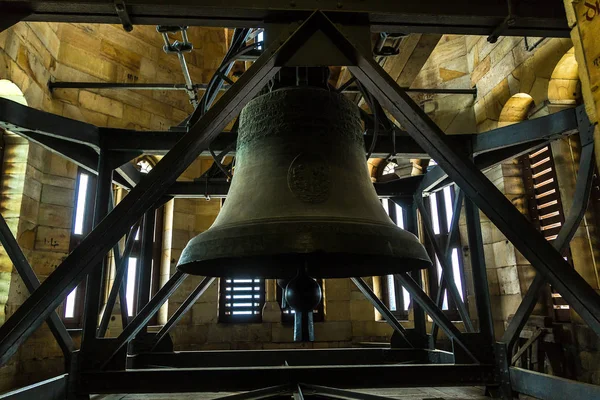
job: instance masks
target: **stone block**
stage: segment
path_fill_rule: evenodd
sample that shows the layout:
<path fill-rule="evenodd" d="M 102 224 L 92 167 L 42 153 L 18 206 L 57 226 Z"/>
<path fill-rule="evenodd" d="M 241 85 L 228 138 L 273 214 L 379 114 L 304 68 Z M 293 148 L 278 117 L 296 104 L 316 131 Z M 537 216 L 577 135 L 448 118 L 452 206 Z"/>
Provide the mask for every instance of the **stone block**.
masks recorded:
<path fill-rule="evenodd" d="M 486 269 L 488 284 L 490 291 L 490 295 L 492 296 L 496 296 L 500 295 L 500 289 L 498 275 L 496 271 L 496 269 Z"/>
<path fill-rule="evenodd" d="M 210 324 L 208 330 L 207 341 L 210 343 L 218 343 L 231 342 L 233 335 L 232 329 L 232 325 L 228 324 Z"/>
<path fill-rule="evenodd" d="M 63 116 L 80 121 L 89 123 L 98 126 L 104 127 L 108 126 L 108 120 L 109 116 L 104 114 L 99 113 L 94 111 L 88 110 L 72 105 L 68 104 L 64 104 L 63 111 Z"/>
<path fill-rule="evenodd" d="M 177 125 L 178 123 L 176 121 L 162 117 L 156 114 L 152 114 L 151 117 L 151 128 L 154 130 L 168 130 L 173 126 Z"/>
<path fill-rule="evenodd" d="M 39 226 L 37 230 L 37 235 L 35 241 L 35 250 L 44 250 L 58 252 L 68 252 L 70 241 L 70 229 L 56 228 L 43 226 Z"/>
<path fill-rule="evenodd" d="M 216 323 L 218 319 L 218 305 L 216 297 L 212 302 L 197 303 L 191 308 L 192 322 L 194 325 L 198 325 L 208 323 Z"/>
<path fill-rule="evenodd" d="M 492 236 L 491 238 L 493 243 L 494 243 L 507 240 L 505 236 L 495 225 L 491 224 L 491 232 Z"/>
<path fill-rule="evenodd" d="M 327 322 L 315 323 L 315 338 L 320 341 L 348 341 L 352 340 L 352 323 L 349 321 L 333 321 Z"/>
<path fill-rule="evenodd" d="M 499 296 L 502 312 L 502 316 L 501 316 L 504 321 L 507 321 L 510 315 L 513 315 L 516 311 L 521 302 L 522 298 L 520 294 L 514 294 L 510 295 L 503 295 Z"/>
<path fill-rule="evenodd" d="M 518 271 L 516 266 L 508 266 L 508 267 L 497 268 L 498 279 L 500 290 L 501 295 L 521 294 L 520 285 L 519 276 Z"/>
<path fill-rule="evenodd" d="M 73 208 L 44 203 L 39 205 L 39 217 L 38 221 L 40 225 L 50 226 L 55 227 L 61 228 L 70 229 L 72 225 Z"/>
<path fill-rule="evenodd" d="M 499 61 L 495 67 L 483 75 L 481 79 L 477 82 L 478 96 L 484 96 L 491 92 L 493 88 L 494 88 L 504 80 L 516 68 L 515 60 L 511 51 L 503 59 Z"/>
<path fill-rule="evenodd" d="M 293 325 L 289 324 L 278 324 L 275 323 L 271 324 L 272 330 L 272 343 L 284 343 L 293 342 L 293 334 L 294 330 Z M 317 337 L 316 333 L 317 331 L 317 326 L 320 323 L 315 323 L 315 337 Z M 324 339 L 319 338 L 320 341 Z"/>
<path fill-rule="evenodd" d="M 43 185 L 41 197 L 41 203 L 69 207 L 73 207 L 74 203 L 74 190 L 62 187 L 55 186 L 49 185 Z"/>
<path fill-rule="evenodd" d="M 474 86 L 480 81 L 482 77 L 490 71 L 491 65 L 490 57 L 485 57 L 484 59 L 475 66 L 474 65 L 473 71 L 471 75 L 471 85 Z"/>
<path fill-rule="evenodd" d="M 497 268 L 495 261 L 494 251 L 493 244 L 484 244 L 484 254 L 486 266 L 488 269 L 492 268 Z"/>
<path fill-rule="evenodd" d="M 39 201 L 33 199 L 27 196 L 22 196 L 21 198 L 19 214 L 14 216 L 20 218 L 21 220 L 26 221 L 32 223 L 36 223 L 39 213 Z M 7 217 L 11 217 L 11 213 L 7 213 Z"/>
<path fill-rule="evenodd" d="M 346 278 L 342 279 L 328 279 L 324 280 L 324 297 L 325 301 L 349 301 L 351 291 L 350 287 L 351 283 L 349 279 Z"/>
<path fill-rule="evenodd" d="M 516 259 L 514 246 L 510 242 L 506 241 L 501 241 L 493 244 L 494 260 L 494 264 L 497 268 L 511 266 L 516 266 Z"/>
<path fill-rule="evenodd" d="M 173 107 L 170 105 L 153 99 L 148 97 L 144 97 L 141 106 L 143 110 L 145 110 L 154 116 L 162 117 L 167 120 L 172 119 L 172 111 Z"/>
<path fill-rule="evenodd" d="M 530 265 L 518 265 L 517 267 L 519 278 L 520 289 L 522 294 L 525 294 L 528 290 L 532 282 L 536 275 L 535 269 Z"/>
<path fill-rule="evenodd" d="M 179 212 L 190 214 L 195 214 L 197 206 L 198 200 L 194 199 L 190 199 L 176 198 L 174 202 L 173 210 Z"/>
<path fill-rule="evenodd" d="M 127 48 L 103 39 L 100 44 L 100 54 L 120 65 L 130 69 L 135 73 L 139 73 L 142 56 L 139 54 L 134 52 Z"/>
<path fill-rule="evenodd" d="M 350 309 L 350 301 L 342 301 L 328 300 L 325 304 L 325 321 L 347 321 L 351 320 Z"/>
<path fill-rule="evenodd" d="M 55 175 L 66 177 L 73 179 L 76 179 L 78 169 L 77 165 L 56 154 L 51 153 L 49 157 L 49 163 L 45 172 Z"/>
<path fill-rule="evenodd" d="M 83 49 L 68 43 L 61 43 L 57 61 L 70 67 L 105 81 L 115 82 L 117 77 L 117 64 L 100 57 L 96 53 L 88 52 Z"/>
<path fill-rule="evenodd" d="M 371 321 L 375 320 L 375 311 L 373 306 L 368 300 L 364 299 L 364 294 L 363 296 L 363 300 L 352 300 L 349 302 L 350 308 L 350 316 L 352 321 Z"/>
<path fill-rule="evenodd" d="M 175 346 L 187 346 L 192 345 L 205 344 L 210 341 L 210 331 L 211 325 L 195 325 L 191 326 L 179 325 L 170 332 Z"/>
<path fill-rule="evenodd" d="M 195 230 L 196 216 L 193 214 L 186 213 L 175 211 L 173 214 L 173 229 L 178 230 L 193 231 Z"/>
<path fill-rule="evenodd" d="M 174 229 L 172 236 L 171 249 L 178 249 L 183 250 L 191 238 L 195 237 L 194 233 L 186 230 Z"/>
<path fill-rule="evenodd" d="M 516 37 L 506 36 L 501 39 L 498 43 L 498 45 L 493 48 L 489 55 L 491 63 L 492 69 L 509 53 L 517 46 L 524 46 L 522 37 Z"/>
<path fill-rule="evenodd" d="M 37 224 L 32 223 L 21 218 L 16 219 L 7 219 L 7 223 L 11 229 L 12 232 L 18 232 L 17 241 L 20 247 L 24 250 L 30 250 L 34 248 L 36 239 L 37 229 Z M 18 226 L 17 228 L 13 230 L 13 226 Z"/>
<path fill-rule="evenodd" d="M 254 343 L 271 342 L 272 338 L 272 331 L 271 324 L 267 323 L 260 324 L 231 324 L 232 332 L 232 341 L 237 342 L 247 342 Z"/>
<path fill-rule="evenodd" d="M 45 185 L 49 185 L 62 188 L 71 189 L 75 190 L 75 183 L 76 183 L 75 179 L 68 177 L 61 176 L 49 174 L 42 174 L 41 182 Z"/>
<path fill-rule="evenodd" d="M 352 329 L 352 336 L 355 338 L 388 338 L 392 336 L 393 330 L 390 325 L 385 322 L 381 321 L 376 321 L 351 321 Z"/>
<path fill-rule="evenodd" d="M 79 102 L 80 106 L 86 109 L 103 114 L 117 118 L 123 118 L 123 104 L 115 100 L 85 90 L 81 90 L 79 94 Z"/>

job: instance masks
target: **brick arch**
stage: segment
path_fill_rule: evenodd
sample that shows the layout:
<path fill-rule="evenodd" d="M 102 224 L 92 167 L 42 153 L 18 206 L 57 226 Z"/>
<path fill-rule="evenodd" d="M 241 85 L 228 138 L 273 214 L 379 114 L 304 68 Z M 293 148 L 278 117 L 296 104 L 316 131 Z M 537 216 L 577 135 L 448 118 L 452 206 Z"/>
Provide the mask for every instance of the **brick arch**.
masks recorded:
<path fill-rule="evenodd" d="M 534 99 L 531 95 L 524 93 L 518 93 L 509 98 L 502 109 L 499 117 L 498 126 L 501 127 L 520 122 L 526 120 L 530 111 L 535 105 Z"/>
<path fill-rule="evenodd" d="M 0 98 L 3 98 L 14 101 L 20 104 L 27 106 L 28 104 L 26 99 L 23 93 L 19 87 L 11 81 L 7 79 L 0 79 Z"/>
<path fill-rule="evenodd" d="M 581 98 L 581 84 L 579 77 L 578 64 L 575 57 L 574 48 L 566 52 L 557 64 L 552 74 L 548 89 L 548 101 L 553 104 L 570 105 L 576 105 Z"/>

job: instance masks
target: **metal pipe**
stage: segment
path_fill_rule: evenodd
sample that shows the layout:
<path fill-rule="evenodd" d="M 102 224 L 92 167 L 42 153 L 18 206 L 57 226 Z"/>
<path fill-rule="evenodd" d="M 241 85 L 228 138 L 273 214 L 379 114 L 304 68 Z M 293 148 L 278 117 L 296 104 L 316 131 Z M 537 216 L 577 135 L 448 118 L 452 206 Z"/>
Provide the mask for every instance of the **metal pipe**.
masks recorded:
<path fill-rule="evenodd" d="M 177 55 L 180 62 L 181 67 L 184 78 L 186 82 L 186 92 L 190 99 L 191 104 L 195 107 L 198 105 L 197 93 L 194 88 L 194 85 L 192 81 L 184 54 L 182 52 L 178 52 Z"/>
<path fill-rule="evenodd" d="M 189 83 L 185 84 L 159 83 L 122 83 L 88 82 L 58 82 L 48 81 L 48 87 L 51 92 L 56 89 L 82 89 L 111 90 L 177 90 L 184 91 L 188 90 Z M 431 94 L 445 94 L 468 95 L 477 96 L 477 89 L 457 89 L 413 88 L 402 88 L 407 92 Z M 343 91 L 344 93 L 355 94 L 360 93 L 359 89 L 355 86 L 348 85 Z M 206 90 L 209 84 L 191 84 L 192 90 Z M 219 91 L 227 91 L 231 86 L 227 84 L 223 84 Z"/>

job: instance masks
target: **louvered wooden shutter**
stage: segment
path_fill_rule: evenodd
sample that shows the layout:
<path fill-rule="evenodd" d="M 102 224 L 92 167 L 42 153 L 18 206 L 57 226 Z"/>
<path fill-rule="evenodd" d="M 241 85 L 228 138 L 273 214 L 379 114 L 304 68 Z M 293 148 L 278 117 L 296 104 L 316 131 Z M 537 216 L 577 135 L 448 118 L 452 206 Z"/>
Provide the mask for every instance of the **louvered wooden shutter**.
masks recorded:
<path fill-rule="evenodd" d="M 561 201 L 554 161 L 550 146 L 546 146 L 523 157 L 523 164 L 524 182 L 528 197 L 529 214 L 532 222 L 542 233 L 545 238 L 551 242 L 556 239 L 561 228 L 564 223 L 564 213 Z M 555 319 L 560 322 L 570 322 L 570 314 L 569 307 L 560 294 L 551 289 Z M 566 259 L 570 261 L 571 256 L 567 255 Z"/>

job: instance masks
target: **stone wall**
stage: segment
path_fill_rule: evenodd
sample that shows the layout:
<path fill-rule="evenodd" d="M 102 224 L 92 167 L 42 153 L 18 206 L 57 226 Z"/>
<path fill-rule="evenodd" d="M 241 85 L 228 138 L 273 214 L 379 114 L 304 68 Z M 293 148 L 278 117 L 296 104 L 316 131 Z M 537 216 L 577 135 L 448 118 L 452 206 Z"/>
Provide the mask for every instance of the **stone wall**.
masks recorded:
<path fill-rule="evenodd" d="M 183 83 L 178 57 L 162 52 L 162 38 L 153 27 L 138 27 L 129 35 L 120 26 L 76 24 L 20 23 L 0 34 L 0 79 L 8 79 L 21 89 L 30 107 L 101 126 L 147 130 L 164 130 L 182 121 L 192 109 L 185 92 L 159 91 L 136 91 L 59 89 L 50 94 L 47 84 L 49 80 L 64 81 L 138 83 L 146 82 Z M 2 214 L 7 220 L 38 277 L 42 280 L 50 274 L 68 253 L 74 200 L 74 190 L 77 166 L 35 144 L 31 144 L 15 135 L 7 134 L 2 176 Z M 0 391 L 57 375 L 64 371 L 62 353 L 44 324 L 22 347 L 9 364 L 0 369 Z M 225 53 L 225 33 L 223 29 L 193 28 L 188 33 L 197 50 L 186 56 L 194 83 L 207 83 Z M 0 307 L 2 322 L 29 296 L 2 248 L 0 255 L 1 302 Z"/>

